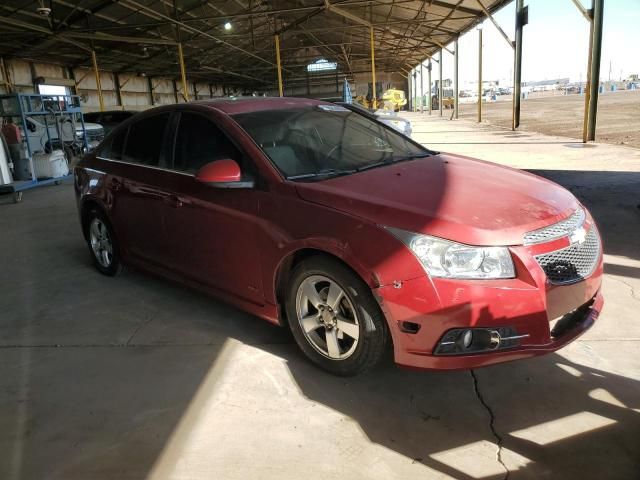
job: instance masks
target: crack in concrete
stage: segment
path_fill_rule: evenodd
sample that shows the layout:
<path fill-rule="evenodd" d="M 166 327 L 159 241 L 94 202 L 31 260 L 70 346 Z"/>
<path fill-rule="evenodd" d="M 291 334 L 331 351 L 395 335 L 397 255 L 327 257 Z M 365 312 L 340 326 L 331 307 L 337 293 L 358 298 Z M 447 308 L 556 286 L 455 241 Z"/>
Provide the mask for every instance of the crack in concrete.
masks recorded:
<path fill-rule="evenodd" d="M 473 381 L 475 393 L 478 399 L 489 415 L 490 419 L 489 426 L 492 433 L 496 441 L 497 447 L 496 458 L 497 460 L 505 470 L 505 475 L 502 480 L 509 480 L 510 472 L 502 458 L 503 440 L 501 435 L 497 431 L 495 427 L 495 414 L 482 395 L 479 389 L 478 379 L 473 369 L 469 371 Z"/>
<path fill-rule="evenodd" d="M 134 337 L 138 334 L 138 332 L 148 325 L 155 319 L 155 315 L 151 315 L 147 320 L 139 325 L 134 331 L 124 345 L 129 346 Z"/>
<path fill-rule="evenodd" d="M 636 296 L 635 287 L 632 286 L 632 285 L 625 281 L 617 277 L 610 275 L 609 274 L 607 278 L 621 283 L 628 287 L 630 290 L 631 296 L 634 300 L 639 301 L 640 301 L 640 297 Z"/>

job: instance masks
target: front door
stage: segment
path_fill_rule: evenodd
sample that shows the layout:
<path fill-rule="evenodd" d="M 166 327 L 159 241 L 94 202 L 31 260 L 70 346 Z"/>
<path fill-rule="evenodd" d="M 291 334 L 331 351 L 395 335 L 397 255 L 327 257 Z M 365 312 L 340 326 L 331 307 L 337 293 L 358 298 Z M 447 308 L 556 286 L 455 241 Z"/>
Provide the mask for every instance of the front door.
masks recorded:
<path fill-rule="evenodd" d="M 172 190 L 178 207 L 165 210 L 166 231 L 172 254 L 172 267 L 183 275 L 204 285 L 215 288 L 256 303 L 262 303 L 263 299 L 260 270 L 260 260 L 258 236 L 260 231 L 258 214 L 261 195 L 266 194 L 258 189 L 217 189 L 198 183 L 195 179 L 195 174 L 200 167 L 212 161 L 231 158 L 239 163 L 244 175 L 253 175 L 252 165 L 221 130 L 210 118 L 195 112 L 181 112 L 175 140 L 173 167 L 174 172 Z"/>

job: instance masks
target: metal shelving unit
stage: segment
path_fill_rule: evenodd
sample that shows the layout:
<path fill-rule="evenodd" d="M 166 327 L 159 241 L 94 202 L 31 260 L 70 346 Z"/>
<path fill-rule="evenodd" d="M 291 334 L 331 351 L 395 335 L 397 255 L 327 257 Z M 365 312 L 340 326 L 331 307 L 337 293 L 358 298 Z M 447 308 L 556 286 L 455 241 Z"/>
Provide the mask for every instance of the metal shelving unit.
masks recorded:
<path fill-rule="evenodd" d="M 76 95 L 48 95 L 15 93 L 0 95 L 0 118 L 6 118 L 19 119 L 19 124 L 22 129 L 22 142 L 26 144 L 27 157 L 31 174 L 31 180 L 18 180 L 6 185 L 0 185 L 0 195 L 7 194 L 12 194 L 16 203 L 20 201 L 24 190 L 41 186 L 60 183 L 64 180 L 73 177 L 71 173 L 64 176 L 53 178 L 38 178 L 34 164 L 32 147 L 28 139 L 28 133 L 27 118 L 42 119 L 43 121 L 50 148 L 52 151 L 56 140 L 62 144 L 62 137 L 56 117 L 65 117 L 73 119 L 74 125 L 78 120 L 82 126 L 82 140 L 84 151 L 88 151 L 88 146 L 86 130 L 80 104 L 80 97 Z M 51 138 L 51 119 L 53 119 L 53 126 L 58 134 L 57 138 Z"/>

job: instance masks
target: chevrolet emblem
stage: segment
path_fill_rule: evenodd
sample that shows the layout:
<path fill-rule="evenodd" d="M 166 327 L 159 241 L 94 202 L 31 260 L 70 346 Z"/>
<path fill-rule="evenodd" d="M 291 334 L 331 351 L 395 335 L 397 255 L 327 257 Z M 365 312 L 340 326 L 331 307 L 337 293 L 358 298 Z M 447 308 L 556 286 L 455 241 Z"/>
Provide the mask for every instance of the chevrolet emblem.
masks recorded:
<path fill-rule="evenodd" d="M 581 245 L 585 242 L 586 238 L 586 230 L 582 227 L 580 227 L 572 232 L 569 237 L 569 239 L 571 244 L 576 244 Z"/>

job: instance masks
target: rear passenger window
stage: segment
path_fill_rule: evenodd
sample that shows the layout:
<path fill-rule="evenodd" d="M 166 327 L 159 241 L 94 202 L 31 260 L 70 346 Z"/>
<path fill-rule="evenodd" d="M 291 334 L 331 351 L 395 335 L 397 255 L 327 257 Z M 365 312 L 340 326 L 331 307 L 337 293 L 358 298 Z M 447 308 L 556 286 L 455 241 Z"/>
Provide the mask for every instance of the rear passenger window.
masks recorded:
<path fill-rule="evenodd" d="M 175 146 L 174 169 L 194 173 L 202 166 L 213 161 L 223 159 L 232 159 L 241 162 L 240 152 L 219 128 L 209 120 L 202 116 L 190 113 L 182 113 L 179 121 L 178 132 Z"/>
<path fill-rule="evenodd" d="M 165 130 L 169 119 L 170 113 L 155 115 L 132 124 L 129 128 L 129 133 L 122 158 L 123 161 L 145 165 L 154 166 L 161 165 L 161 155 Z"/>

